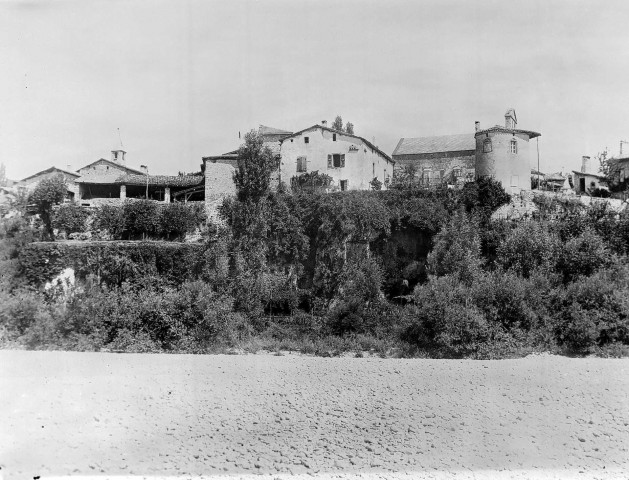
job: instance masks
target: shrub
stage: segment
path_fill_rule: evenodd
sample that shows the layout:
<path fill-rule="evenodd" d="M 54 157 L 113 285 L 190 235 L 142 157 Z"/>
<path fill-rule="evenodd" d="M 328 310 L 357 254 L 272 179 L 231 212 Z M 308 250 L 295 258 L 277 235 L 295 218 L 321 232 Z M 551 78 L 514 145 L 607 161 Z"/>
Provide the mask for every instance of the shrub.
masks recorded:
<path fill-rule="evenodd" d="M 505 240 L 498 246 L 496 263 L 504 269 L 527 278 L 535 271 L 551 272 L 555 268 L 559 251 L 559 240 L 556 235 L 549 231 L 545 224 L 534 222 L 522 222 L 506 236 Z"/>
<path fill-rule="evenodd" d="M 114 240 L 121 240 L 125 229 L 125 223 L 124 210 L 122 206 L 114 205 L 107 205 L 105 204 L 98 207 L 95 212 L 92 227 L 96 230 L 106 231 Z"/>
<path fill-rule="evenodd" d="M 562 247 L 558 267 L 559 271 L 563 274 L 565 283 L 573 280 L 580 276 L 589 276 L 599 269 L 612 261 L 612 257 L 602 238 L 589 228 L 586 228 L 580 235 L 567 241 Z"/>
<path fill-rule="evenodd" d="M 132 201 L 128 200 L 123 203 L 123 212 L 125 223 L 125 230 L 130 238 L 138 238 L 155 237 L 159 232 L 159 216 L 158 205 L 156 202 L 148 200 L 136 200 Z"/>
<path fill-rule="evenodd" d="M 435 238 L 435 245 L 428 257 L 428 270 L 430 274 L 438 276 L 452 275 L 465 282 L 471 282 L 479 272 L 482 262 L 480 255 L 480 238 L 477 224 L 473 221 L 463 212 L 459 211 L 453 216 Z"/>
<path fill-rule="evenodd" d="M 55 176 L 41 180 L 30 194 L 28 199 L 29 203 L 35 204 L 38 213 L 44 225 L 44 237 L 54 241 L 52 221 L 52 209 L 54 205 L 62 202 L 66 195 L 67 187 L 63 175 L 60 174 Z"/>
<path fill-rule="evenodd" d="M 92 275 L 105 284 L 121 286 L 124 281 L 133 282 L 147 275 L 160 274 L 165 282 L 181 282 L 187 279 L 197 279 L 203 273 L 204 253 L 206 246 L 197 244 L 187 244 L 167 242 L 121 242 L 91 241 L 77 244 L 56 242 L 41 242 L 29 244 L 22 248 L 19 258 L 20 272 L 33 286 L 40 286 L 53 278 L 66 268 L 72 268 L 77 278 L 82 280 Z"/>
<path fill-rule="evenodd" d="M 194 231 L 204 220 L 204 210 L 203 205 L 198 205 L 194 203 L 184 203 L 176 202 L 160 206 L 159 211 L 159 231 L 160 235 L 169 240 L 183 240 L 186 234 Z"/>
<path fill-rule="evenodd" d="M 53 227 L 66 233 L 66 235 L 77 232 L 82 232 L 86 231 L 86 221 L 89 216 L 89 212 L 75 203 L 67 203 L 60 206 L 54 211 L 52 221 Z"/>

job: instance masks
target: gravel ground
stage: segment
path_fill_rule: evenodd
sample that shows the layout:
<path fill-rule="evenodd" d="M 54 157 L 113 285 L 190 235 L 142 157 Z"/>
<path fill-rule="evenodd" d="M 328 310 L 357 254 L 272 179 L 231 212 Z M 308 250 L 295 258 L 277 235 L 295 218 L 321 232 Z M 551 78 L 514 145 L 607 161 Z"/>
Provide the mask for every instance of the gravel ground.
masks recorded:
<path fill-rule="evenodd" d="M 318 358 L 296 355 L 272 355 L 212 356 L 0 351 L 0 462 L 5 479 L 66 476 L 228 476 L 232 478 L 342 478 L 346 479 L 407 478 L 629 478 L 629 359 L 573 359 L 542 355 L 517 360 L 479 361 L 358 358 Z"/>

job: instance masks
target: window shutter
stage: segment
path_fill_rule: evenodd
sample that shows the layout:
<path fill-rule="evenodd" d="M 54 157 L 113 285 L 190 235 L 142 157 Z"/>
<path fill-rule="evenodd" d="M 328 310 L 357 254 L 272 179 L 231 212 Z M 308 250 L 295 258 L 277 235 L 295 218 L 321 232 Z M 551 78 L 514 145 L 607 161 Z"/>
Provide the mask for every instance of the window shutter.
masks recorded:
<path fill-rule="evenodd" d="M 345 154 L 341 154 L 341 167 L 345 167 Z"/>
<path fill-rule="evenodd" d="M 328 168 L 333 168 L 333 161 L 332 156 L 330 153 L 328 156 Z"/>

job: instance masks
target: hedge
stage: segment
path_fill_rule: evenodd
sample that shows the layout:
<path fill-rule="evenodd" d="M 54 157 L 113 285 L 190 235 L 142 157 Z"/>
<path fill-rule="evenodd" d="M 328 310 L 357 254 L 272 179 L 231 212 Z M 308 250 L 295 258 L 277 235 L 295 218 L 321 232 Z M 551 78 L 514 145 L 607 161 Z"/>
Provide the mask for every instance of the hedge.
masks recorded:
<path fill-rule="evenodd" d="M 208 245 L 160 241 L 70 241 L 66 242 L 36 242 L 25 246 L 20 253 L 19 259 L 21 272 L 32 285 L 40 286 L 58 275 L 66 268 L 74 268 L 76 278 L 84 279 L 89 276 L 94 276 L 101 282 L 111 285 L 120 285 L 124 282 L 148 275 L 160 275 L 166 281 L 178 283 L 199 278 L 203 271 L 204 255 Z"/>

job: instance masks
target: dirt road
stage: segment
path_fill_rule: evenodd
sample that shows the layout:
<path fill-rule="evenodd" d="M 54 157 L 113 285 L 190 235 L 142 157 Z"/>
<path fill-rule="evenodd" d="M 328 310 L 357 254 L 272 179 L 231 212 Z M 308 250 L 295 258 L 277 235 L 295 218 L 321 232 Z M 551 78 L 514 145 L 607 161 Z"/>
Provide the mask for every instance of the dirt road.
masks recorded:
<path fill-rule="evenodd" d="M 5 479 L 78 475 L 157 476 L 265 474 L 261 478 L 327 476 L 341 473 L 347 478 L 564 478 L 623 478 L 629 471 L 629 360 L 576 359 L 548 356 L 498 361 L 408 360 L 366 358 L 317 358 L 294 355 L 207 356 L 0 351 L 0 463 Z"/>

